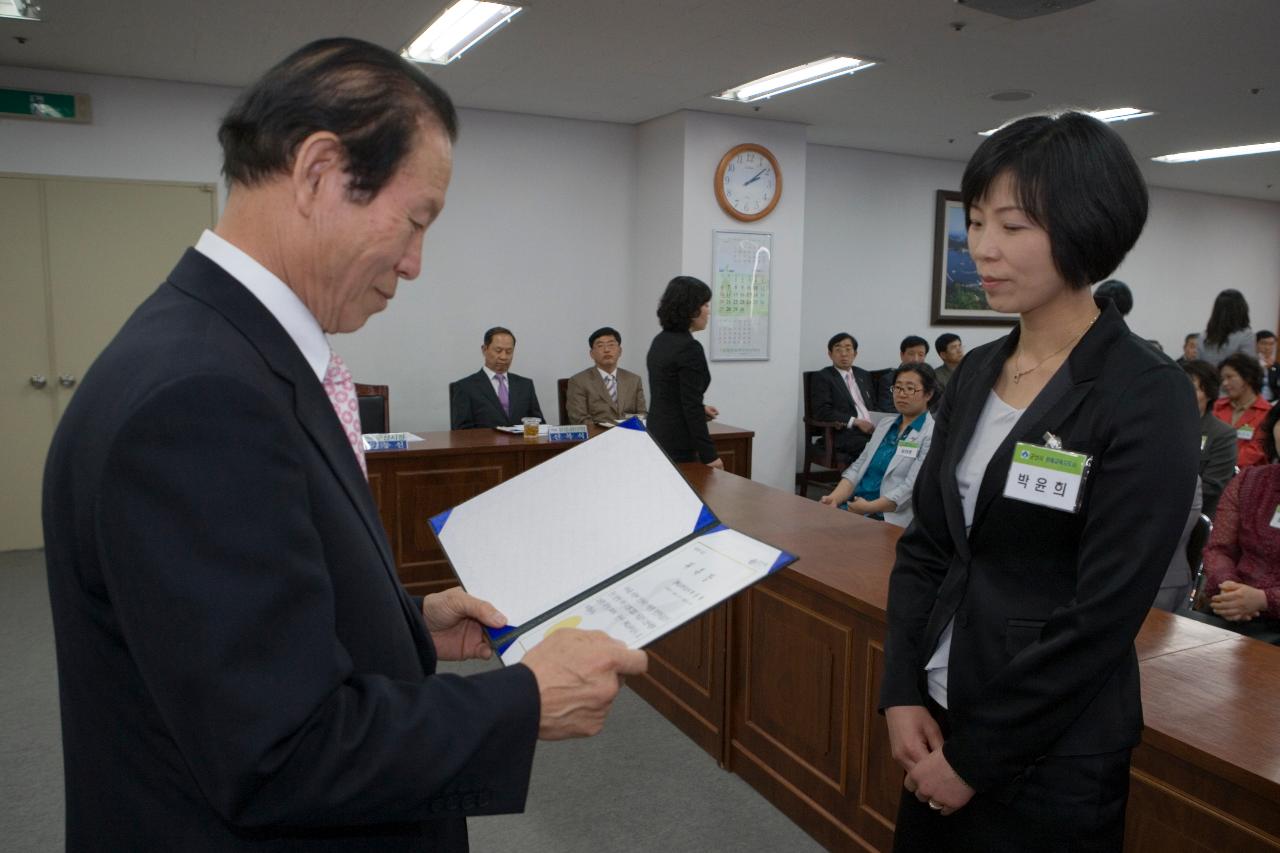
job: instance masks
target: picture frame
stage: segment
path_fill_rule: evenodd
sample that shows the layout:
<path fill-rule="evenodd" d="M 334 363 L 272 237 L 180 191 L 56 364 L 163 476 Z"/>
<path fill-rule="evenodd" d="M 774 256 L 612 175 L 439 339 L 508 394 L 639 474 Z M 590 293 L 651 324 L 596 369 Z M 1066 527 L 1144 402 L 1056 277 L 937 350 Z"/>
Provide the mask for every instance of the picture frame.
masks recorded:
<path fill-rule="evenodd" d="M 995 311 L 988 307 L 976 268 L 968 253 L 965 215 L 961 193 L 939 189 L 936 193 L 934 244 L 931 289 L 931 325 L 966 326 L 1010 326 L 1017 322 L 1018 316 Z"/>

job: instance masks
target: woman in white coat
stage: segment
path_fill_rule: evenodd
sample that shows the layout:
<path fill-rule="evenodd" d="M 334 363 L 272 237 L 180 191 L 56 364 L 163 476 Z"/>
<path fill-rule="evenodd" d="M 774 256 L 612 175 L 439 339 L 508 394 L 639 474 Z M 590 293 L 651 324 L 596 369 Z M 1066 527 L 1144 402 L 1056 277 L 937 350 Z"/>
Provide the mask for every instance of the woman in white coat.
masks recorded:
<path fill-rule="evenodd" d="M 821 498 L 821 503 L 839 507 L 846 502 L 849 511 L 904 527 L 908 526 L 912 520 L 911 498 L 915 480 L 929 448 L 934 422 L 928 411 L 928 404 L 937 391 L 937 381 L 932 367 L 922 363 L 904 363 L 895 370 L 891 381 L 894 405 L 899 414 L 896 418 L 886 418 L 878 423 L 862 452 L 843 473 L 838 485 L 830 494 Z"/>

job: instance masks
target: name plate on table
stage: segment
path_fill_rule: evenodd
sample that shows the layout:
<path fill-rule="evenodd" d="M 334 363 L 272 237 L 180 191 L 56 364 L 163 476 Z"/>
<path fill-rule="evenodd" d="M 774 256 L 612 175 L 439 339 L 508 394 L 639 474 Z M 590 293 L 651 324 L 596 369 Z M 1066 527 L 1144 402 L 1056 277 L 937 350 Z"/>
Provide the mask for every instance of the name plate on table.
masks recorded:
<path fill-rule="evenodd" d="M 391 433 L 362 434 L 363 450 L 369 451 L 407 449 L 409 441 L 422 441 L 419 436 L 411 433 L 399 432 Z"/>
<path fill-rule="evenodd" d="M 550 442 L 580 441 L 588 439 L 587 427 L 584 425 L 564 425 L 562 426 L 550 426 L 547 431 L 547 437 Z"/>

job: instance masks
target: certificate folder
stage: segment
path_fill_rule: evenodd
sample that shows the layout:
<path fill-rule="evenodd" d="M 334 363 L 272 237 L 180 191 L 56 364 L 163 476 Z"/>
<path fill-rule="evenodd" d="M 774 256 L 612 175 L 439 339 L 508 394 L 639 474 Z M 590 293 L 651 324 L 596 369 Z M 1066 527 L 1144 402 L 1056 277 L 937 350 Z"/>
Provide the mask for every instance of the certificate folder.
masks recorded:
<path fill-rule="evenodd" d="M 431 519 L 432 528 L 466 591 L 495 605 L 511 624 L 488 632 L 504 663 L 514 663 L 552 631 L 565 626 L 601 630 L 638 649 L 795 560 L 794 556 L 724 526 L 696 494 L 635 417 Z"/>

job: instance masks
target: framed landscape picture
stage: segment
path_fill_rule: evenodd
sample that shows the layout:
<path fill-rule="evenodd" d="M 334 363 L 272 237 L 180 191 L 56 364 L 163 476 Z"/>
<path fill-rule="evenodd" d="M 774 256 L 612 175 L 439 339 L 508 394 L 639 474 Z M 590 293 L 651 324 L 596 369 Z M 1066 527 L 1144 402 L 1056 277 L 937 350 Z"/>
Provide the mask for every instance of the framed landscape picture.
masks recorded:
<path fill-rule="evenodd" d="M 932 275 L 931 323 L 935 325 L 1013 325 L 1017 320 L 1017 314 L 1000 314 L 989 307 L 974 263 L 968 251 L 966 223 L 960 193 L 942 190 L 936 192 L 935 234 Z"/>

